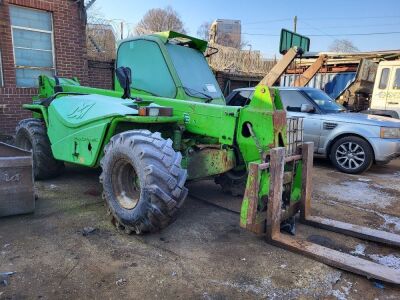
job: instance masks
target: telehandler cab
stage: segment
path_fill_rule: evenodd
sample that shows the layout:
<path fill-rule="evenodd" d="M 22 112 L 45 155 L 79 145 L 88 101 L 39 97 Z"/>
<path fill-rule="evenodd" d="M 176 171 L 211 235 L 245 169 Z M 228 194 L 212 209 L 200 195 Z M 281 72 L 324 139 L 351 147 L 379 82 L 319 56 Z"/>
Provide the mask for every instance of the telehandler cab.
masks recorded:
<path fill-rule="evenodd" d="M 318 245 L 301 242 L 280 233 L 281 223 L 285 221 L 290 225 L 300 208 L 303 220 L 307 220 L 311 194 L 312 145 L 301 145 L 302 132 L 300 119 L 287 120 L 277 89 L 261 85 L 257 87 L 250 104 L 244 107 L 226 106 L 223 95 L 203 54 L 207 47 L 207 42 L 175 32 L 163 32 L 125 40 L 120 43 L 117 51 L 115 91 L 81 86 L 77 79 L 40 76 L 38 97 L 24 107 L 34 113 L 34 118 L 21 121 L 17 127 L 16 145 L 33 151 L 35 179 L 51 178 L 61 173 L 65 162 L 94 168 L 100 166 L 102 170 L 100 177 L 105 202 L 117 228 L 129 233 L 134 232 L 138 234 L 160 230 L 173 221 L 188 193 L 185 182 L 189 180 L 213 177 L 227 191 L 234 189 L 238 178 L 247 182 L 240 218 L 241 226 L 258 233 L 266 232 L 270 241 L 314 257 L 324 262 L 347 270 L 400 284 L 400 275 L 392 269 L 347 255 L 346 259 L 350 258 L 350 266 L 343 261 L 345 255 Z M 398 236 L 386 234 L 386 238 L 378 241 L 387 242 L 397 238 L 393 245 L 400 245 Z M 329 260 L 323 251 L 329 251 Z"/>

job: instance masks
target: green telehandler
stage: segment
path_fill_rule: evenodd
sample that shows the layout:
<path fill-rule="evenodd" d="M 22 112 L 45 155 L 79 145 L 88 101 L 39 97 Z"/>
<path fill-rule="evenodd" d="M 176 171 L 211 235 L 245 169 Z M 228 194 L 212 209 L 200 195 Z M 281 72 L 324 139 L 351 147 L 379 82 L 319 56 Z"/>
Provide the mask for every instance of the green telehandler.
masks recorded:
<path fill-rule="evenodd" d="M 215 178 L 225 191 L 237 190 L 238 185 L 246 186 L 240 216 L 241 226 L 257 233 L 267 232 L 267 236 L 270 241 L 318 258 L 322 261 L 347 269 L 321 254 L 323 247 L 312 244 L 320 253 L 312 253 L 315 249 L 307 249 L 307 241 L 297 245 L 291 237 L 280 234 L 281 224 L 293 230 L 294 216 L 302 209 L 302 220 L 307 220 L 311 193 L 312 145 L 301 145 L 301 119 L 287 120 L 278 90 L 262 85 L 258 86 L 249 105 L 244 107 L 226 106 L 221 90 L 203 54 L 207 47 L 207 42 L 177 32 L 162 32 L 121 41 L 117 52 L 115 90 L 107 90 L 81 86 L 77 79 L 39 76 L 39 95 L 23 107 L 33 112 L 33 118 L 21 121 L 17 127 L 16 144 L 22 148 L 32 150 L 34 161 L 34 175 L 36 179 L 45 179 L 59 175 L 63 170 L 65 162 L 93 168 L 101 167 L 100 181 L 103 187 L 103 198 L 117 228 L 126 232 L 139 234 L 158 231 L 164 228 L 174 220 L 188 193 L 185 181 L 206 178 Z M 379 269 L 374 277 L 388 279 L 381 273 L 387 270 L 382 266 L 370 263 L 372 267 Z M 389 269 L 394 280 L 400 282 L 400 275 Z M 299 46 L 292 37 L 289 47 L 302 46 L 304 39 Z M 354 264 L 346 270 L 354 271 Z M 357 273 L 365 274 L 364 269 Z"/>
<path fill-rule="evenodd" d="M 39 77 L 39 96 L 30 104 L 23 107 L 34 112 L 35 118 L 21 121 L 17 128 L 16 144 L 26 149 L 33 149 L 35 178 L 40 179 L 50 178 L 61 173 L 66 162 L 94 168 L 100 166 L 102 170 L 100 178 L 108 207 L 118 227 L 138 233 L 157 231 L 167 226 L 174 217 L 187 196 L 186 180 L 215 177 L 225 190 L 234 189 L 236 182 L 233 175 L 245 174 L 249 163 L 266 161 L 270 148 L 286 145 L 286 120 L 278 92 L 265 86 L 259 87 L 250 106 L 244 108 L 227 106 L 218 84 L 203 54 L 207 46 L 207 42 L 173 32 L 165 32 L 126 40 L 120 43 L 117 56 L 115 90 L 104 90 L 81 86 L 76 79 Z M 301 163 L 292 170 L 294 180 L 285 186 L 285 203 L 289 205 L 300 200 Z M 260 193 L 266 196 L 268 192 L 268 183 Z M 260 203 L 261 211 L 266 204 Z"/>

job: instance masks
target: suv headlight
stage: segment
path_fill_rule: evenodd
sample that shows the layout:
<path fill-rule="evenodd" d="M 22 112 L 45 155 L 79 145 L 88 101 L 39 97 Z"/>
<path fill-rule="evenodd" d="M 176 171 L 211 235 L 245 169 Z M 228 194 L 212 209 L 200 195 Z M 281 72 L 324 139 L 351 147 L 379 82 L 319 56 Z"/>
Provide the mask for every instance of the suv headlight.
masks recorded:
<path fill-rule="evenodd" d="M 400 138 L 400 128 L 382 127 L 380 129 L 380 137 L 383 138 L 391 139 Z"/>

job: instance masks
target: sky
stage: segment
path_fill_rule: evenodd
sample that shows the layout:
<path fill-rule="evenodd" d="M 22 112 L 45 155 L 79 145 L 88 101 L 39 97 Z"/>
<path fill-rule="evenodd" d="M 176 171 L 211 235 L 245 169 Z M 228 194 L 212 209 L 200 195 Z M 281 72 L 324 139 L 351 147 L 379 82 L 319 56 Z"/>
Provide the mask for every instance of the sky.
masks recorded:
<path fill-rule="evenodd" d="M 155 0 L 97 0 L 95 6 L 97 11 L 107 19 L 117 22 L 123 21 L 126 27 L 133 28 L 149 9 L 170 6 L 178 12 L 189 35 L 197 36 L 197 30 L 203 22 L 218 19 L 237 19 L 242 21 L 242 38 L 248 45 L 245 49 L 260 50 L 264 57 L 269 58 L 279 54 L 279 36 L 281 28 L 293 29 L 293 18 L 297 15 L 297 32 L 310 37 L 311 41 L 310 52 L 326 51 L 335 39 L 349 39 L 361 51 L 384 50 L 400 49 L 400 0 L 340 0 L 328 1 L 324 0 L 316 1 L 309 0 L 295 1 L 285 0 L 275 1 L 249 0 L 245 1 L 235 0 L 203 0 L 199 1 L 171 0 L 167 1 Z"/>

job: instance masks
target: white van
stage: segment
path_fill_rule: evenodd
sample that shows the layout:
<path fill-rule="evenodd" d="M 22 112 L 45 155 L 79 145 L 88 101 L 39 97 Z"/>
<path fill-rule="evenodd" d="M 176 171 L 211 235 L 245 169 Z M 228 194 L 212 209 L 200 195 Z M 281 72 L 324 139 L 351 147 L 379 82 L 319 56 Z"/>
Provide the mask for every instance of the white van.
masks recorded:
<path fill-rule="evenodd" d="M 384 61 L 380 62 L 378 67 L 377 74 L 374 85 L 370 108 L 368 112 L 373 114 L 399 118 L 400 114 L 400 60 L 395 61 Z"/>

